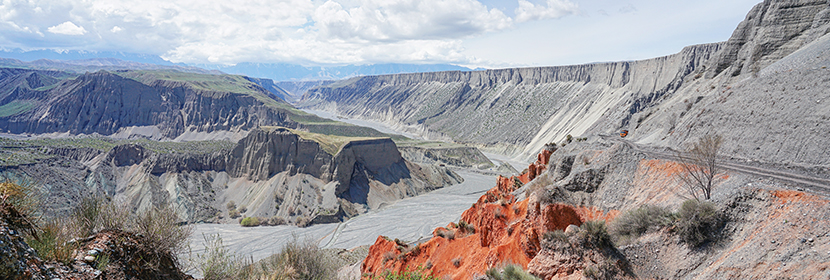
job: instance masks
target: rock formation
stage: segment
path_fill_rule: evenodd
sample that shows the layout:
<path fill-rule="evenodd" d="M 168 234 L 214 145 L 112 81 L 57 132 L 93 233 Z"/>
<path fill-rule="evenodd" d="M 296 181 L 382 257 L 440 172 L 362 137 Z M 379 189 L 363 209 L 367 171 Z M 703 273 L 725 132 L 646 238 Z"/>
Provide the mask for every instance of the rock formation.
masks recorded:
<path fill-rule="evenodd" d="M 159 139 L 174 139 L 185 133 L 209 133 L 217 131 L 246 131 L 262 125 L 277 125 L 296 127 L 296 122 L 289 119 L 297 113 L 288 108 L 292 107 L 280 99 L 272 97 L 268 91 L 241 77 L 204 75 L 173 72 L 143 72 L 125 71 L 113 73 L 103 71 L 83 74 L 73 79 L 66 79 L 71 74 L 52 71 L 4 69 L 0 83 L 9 90 L 0 97 L 0 105 L 4 113 L 0 115 L 0 125 L 6 133 L 25 134 L 66 133 L 73 135 L 81 134 L 120 135 L 124 137 L 139 135 Z M 188 75 L 180 79 L 175 75 Z"/>
<path fill-rule="evenodd" d="M 589 220 L 607 220 L 613 218 L 616 212 L 608 213 L 592 208 L 540 201 L 535 195 L 518 202 L 513 192 L 533 179 L 527 171 L 522 176 L 498 178 L 498 184 L 484 195 L 469 209 L 462 214 L 460 222 L 433 230 L 433 239 L 419 244 L 410 244 L 380 236 L 370 248 L 369 256 L 362 263 L 362 272 L 372 275 L 380 275 L 387 271 L 407 271 L 416 267 L 425 268 L 437 277 L 449 276 L 453 279 L 470 279 L 476 275 L 483 275 L 486 269 L 508 263 L 512 263 L 527 267 L 543 251 L 542 238 L 545 233 L 557 230 L 563 230 L 570 225 L 578 226 Z M 539 155 L 539 161 L 531 165 L 544 167 L 536 170 L 542 172 L 550 154 L 548 151 Z M 570 269 L 570 274 L 581 269 Z M 550 275 L 558 275 L 557 271 Z"/>
<path fill-rule="evenodd" d="M 767 0 L 755 6 L 726 42 L 690 46 L 673 55 L 646 60 L 566 66 L 489 70 L 485 71 L 424 73 L 359 77 L 310 90 L 304 97 L 301 106 L 352 117 L 376 120 L 425 137 L 482 145 L 490 150 L 529 160 L 548 143 L 563 141 L 567 136 L 614 135 L 623 129 L 631 131 L 628 138 L 643 144 L 677 148 L 707 133 L 719 133 L 727 139 L 724 153 L 728 156 L 789 168 L 793 166 L 814 171 L 827 169 L 827 151 L 816 148 L 826 146 L 829 116 L 825 107 L 829 94 L 824 77 L 830 64 L 830 53 L 826 52 L 830 22 L 830 7 L 825 0 Z"/>
<path fill-rule="evenodd" d="M 90 195 L 103 195 L 128 202 L 135 211 L 142 212 L 154 206 L 170 204 L 184 221 L 231 221 L 231 210 L 225 206 L 230 202 L 247 210 L 243 214 L 265 220 L 273 218 L 284 222 L 300 224 L 334 222 L 376 208 L 385 203 L 461 182 L 461 177 L 446 168 L 436 166 L 415 164 L 403 159 L 393 141 L 388 138 L 356 138 L 346 141 L 334 155 L 326 151 L 317 142 L 303 138 L 285 128 L 265 128 L 254 130 L 234 145 L 204 144 L 209 146 L 201 152 L 160 152 L 159 147 L 138 143 L 117 145 L 108 149 L 49 147 L 47 151 L 51 157 L 29 164 L 4 167 L 5 177 L 39 178 L 38 183 L 43 184 L 48 193 L 47 200 L 55 207 L 48 210 L 63 214 L 83 197 Z M 185 143 L 170 143 L 165 145 L 196 145 Z"/>

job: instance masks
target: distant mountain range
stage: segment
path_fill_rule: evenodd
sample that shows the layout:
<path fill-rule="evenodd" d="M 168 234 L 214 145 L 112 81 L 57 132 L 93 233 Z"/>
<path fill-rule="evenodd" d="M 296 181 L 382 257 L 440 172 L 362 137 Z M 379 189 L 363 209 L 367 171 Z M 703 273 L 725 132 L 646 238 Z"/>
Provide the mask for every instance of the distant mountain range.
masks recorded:
<path fill-rule="evenodd" d="M 241 63 L 234 65 L 208 64 L 194 64 L 174 63 L 167 61 L 156 55 L 138 54 L 117 52 L 71 51 L 37 50 L 30 51 L 15 50 L 0 50 L 0 66 L 27 67 L 39 69 L 55 69 L 70 70 L 78 72 L 93 72 L 99 70 L 139 69 L 144 70 L 173 69 L 185 72 L 202 73 L 209 73 L 219 71 L 230 74 L 237 74 L 252 77 L 270 79 L 276 81 L 302 81 L 337 80 L 359 76 L 391 74 L 446 71 L 466 71 L 479 70 L 448 64 L 400 64 L 394 63 L 382 64 L 333 66 L 304 66 L 296 64 L 280 63 Z"/>
<path fill-rule="evenodd" d="M 240 63 L 233 66 L 198 64 L 190 65 L 211 70 L 217 70 L 231 74 L 239 74 L 254 77 L 259 77 L 271 79 L 275 81 L 302 81 L 325 80 L 337 80 L 359 76 L 427 72 L 454 71 L 470 71 L 475 70 L 469 68 L 447 64 L 398 64 L 394 63 L 384 64 L 358 65 L 351 65 L 327 67 L 321 66 L 303 66 L 295 64 L 277 63 Z"/>

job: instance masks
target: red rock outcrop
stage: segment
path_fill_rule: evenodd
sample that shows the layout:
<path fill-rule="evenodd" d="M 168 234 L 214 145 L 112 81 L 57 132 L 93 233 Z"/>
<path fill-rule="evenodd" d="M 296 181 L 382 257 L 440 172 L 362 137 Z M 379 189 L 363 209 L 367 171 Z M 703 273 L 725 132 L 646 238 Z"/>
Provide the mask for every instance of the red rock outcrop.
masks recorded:
<path fill-rule="evenodd" d="M 438 277 L 448 276 L 453 279 L 469 279 L 478 274 L 483 274 L 488 268 L 511 262 L 527 269 L 528 263 L 540 252 L 540 237 L 548 231 L 563 230 L 570 225 L 581 225 L 584 221 L 601 219 L 606 220 L 613 218 L 615 213 L 608 214 L 592 208 L 578 207 L 562 204 L 541 204 L 533 194 L 527 199 L 519 201 L 510 193 L 520 186 L 516 181 L 526 183 L 545 170 L 551 153 L 546 151 L 539 155 L 537 162 L 531 164 L 524 174 L 508 178 L 499 176 L 497 180 L 497 185 L 482 195 L 474 205 L 463 213 L 458 224 L 452 223 L 445 227 L 435 229 L 430 240 L 418 245 L 410 245 L 380 236 L 370 248 L 369 256 L 364 260 L 361 271 L 366 275 L 378 275 L 386 271 L 398 272 L 422 269 Z"/>

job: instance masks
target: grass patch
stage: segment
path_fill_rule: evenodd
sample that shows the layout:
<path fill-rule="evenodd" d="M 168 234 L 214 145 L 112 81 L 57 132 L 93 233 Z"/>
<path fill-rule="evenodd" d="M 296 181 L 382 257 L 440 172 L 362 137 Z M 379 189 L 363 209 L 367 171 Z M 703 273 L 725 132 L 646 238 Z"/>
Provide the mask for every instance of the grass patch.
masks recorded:
<path fill-rule="evenodd" d="M 286 128 L 286 129 L 304 139 L 313 141 L 318 143 L 325 152 L 331 155 L 335 155 L 348 143 L 353 141 L 379 139 L 371 137 L 353 137 L 332 135 L 322 134 Z M 282 127 L 262 127 L 262 129 L 269 130 L 277 129 Z"/>
<path fill-rule="evenodd" d="M 55 261 L 68 265 L 74 261 L 73 255 L 73 251 L 77 249 L 77 245 L 67 242 L 73 237 L 69 225 L 61 219 L 52 219 L 42 224 L 37 238 L 31 235 L 26 235 L 26 242 L 37 252 L 39 257 L 43 259 Z"/>
<path fill-rule="evenodd" d="M 1 106 L 0 107 L 0 117 L 7 117 L 27 112 L 34 108 L 36 104 L 32 101 L 24 100 L 15 100 Z"/>
<path fill-rule="evenodd" d="M 132 79 L 147 85 L 150 85 L 159 80 L 166 81 L 181 82 L 185 83 L 195 90 L 205 91 L 217 94 L 228 93 L 244 94 L 252 97 L 270 107 L 287 110 L 296 114 L 301 111 L 296 109 L 288 103 L 272 98 L 269 92 L 242 76 L 238 75 L 219 75 L 192 73 L 183 72 L 168 70 L 141 70 L 137 71 L 119 71 L 114 73 L 125 78 Z"/>

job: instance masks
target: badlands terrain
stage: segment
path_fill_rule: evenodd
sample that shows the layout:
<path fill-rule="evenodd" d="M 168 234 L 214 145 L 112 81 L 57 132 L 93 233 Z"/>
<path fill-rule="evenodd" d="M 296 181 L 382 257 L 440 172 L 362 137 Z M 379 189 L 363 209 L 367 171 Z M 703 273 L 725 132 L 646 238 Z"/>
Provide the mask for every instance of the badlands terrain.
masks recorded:
<path fill-rule="evenodd" d="M 60 263 L 29 247 L 40 228 L 4 201 L 13 195 L 5 188 L 0 223 L 3 277 L 88 279 L 157 278 L 211 277 L 192 256 L 221 251 L 254 261 L 282 255 L 295 237 L 312 243 L 337 260 L 324 274 L 328 279 L 391 278 L 414 274 L 441 279 L 494 279 L 515 269 L 542 279 L 821 279 L 830 278 L 830 151 L 827 147 L 830 136 L 830 2 L 813 0 L 767 0 L 755 6 L 727 41 L 686 47 L 677 54 L 647 60 L 546 67 L 365 76 L 337 81 L 281 82 L 180 67 L 137 64 L 64 62 L 58 63 L 5 61 L 0 71 L 0 126 L 7 137 L 0 139 L 0 169 L 9 182 L 34 182 L 47 206 L 39 212 L 52 217 L 68 217 L 89 196 L 122 203 L 131 216 L 170 207 L 176 229 L 194 228 L 188 240 L 191 251 L 165 252 L 160 270 L 134 270 L 126 250 L 141 250 L 146 237 L 125 231 L 97 231 L 63 244 L 78 244 L 70 260 Z M 685 184 L 676 179 L 685 172 L 675 154 L 708 135 L 721 135 L 724 141 L 717 158 L 723 168 L 716 176 L 711 199 L 690 200 Z M 304 278 L 306 271 L 296 264 L 282 263 L 268 277 Z M 225 240 L 222 247 L 208 241 L 217 233 Z M 100 253 L 112 257 L 112 266 L 101 265 Z"/>

